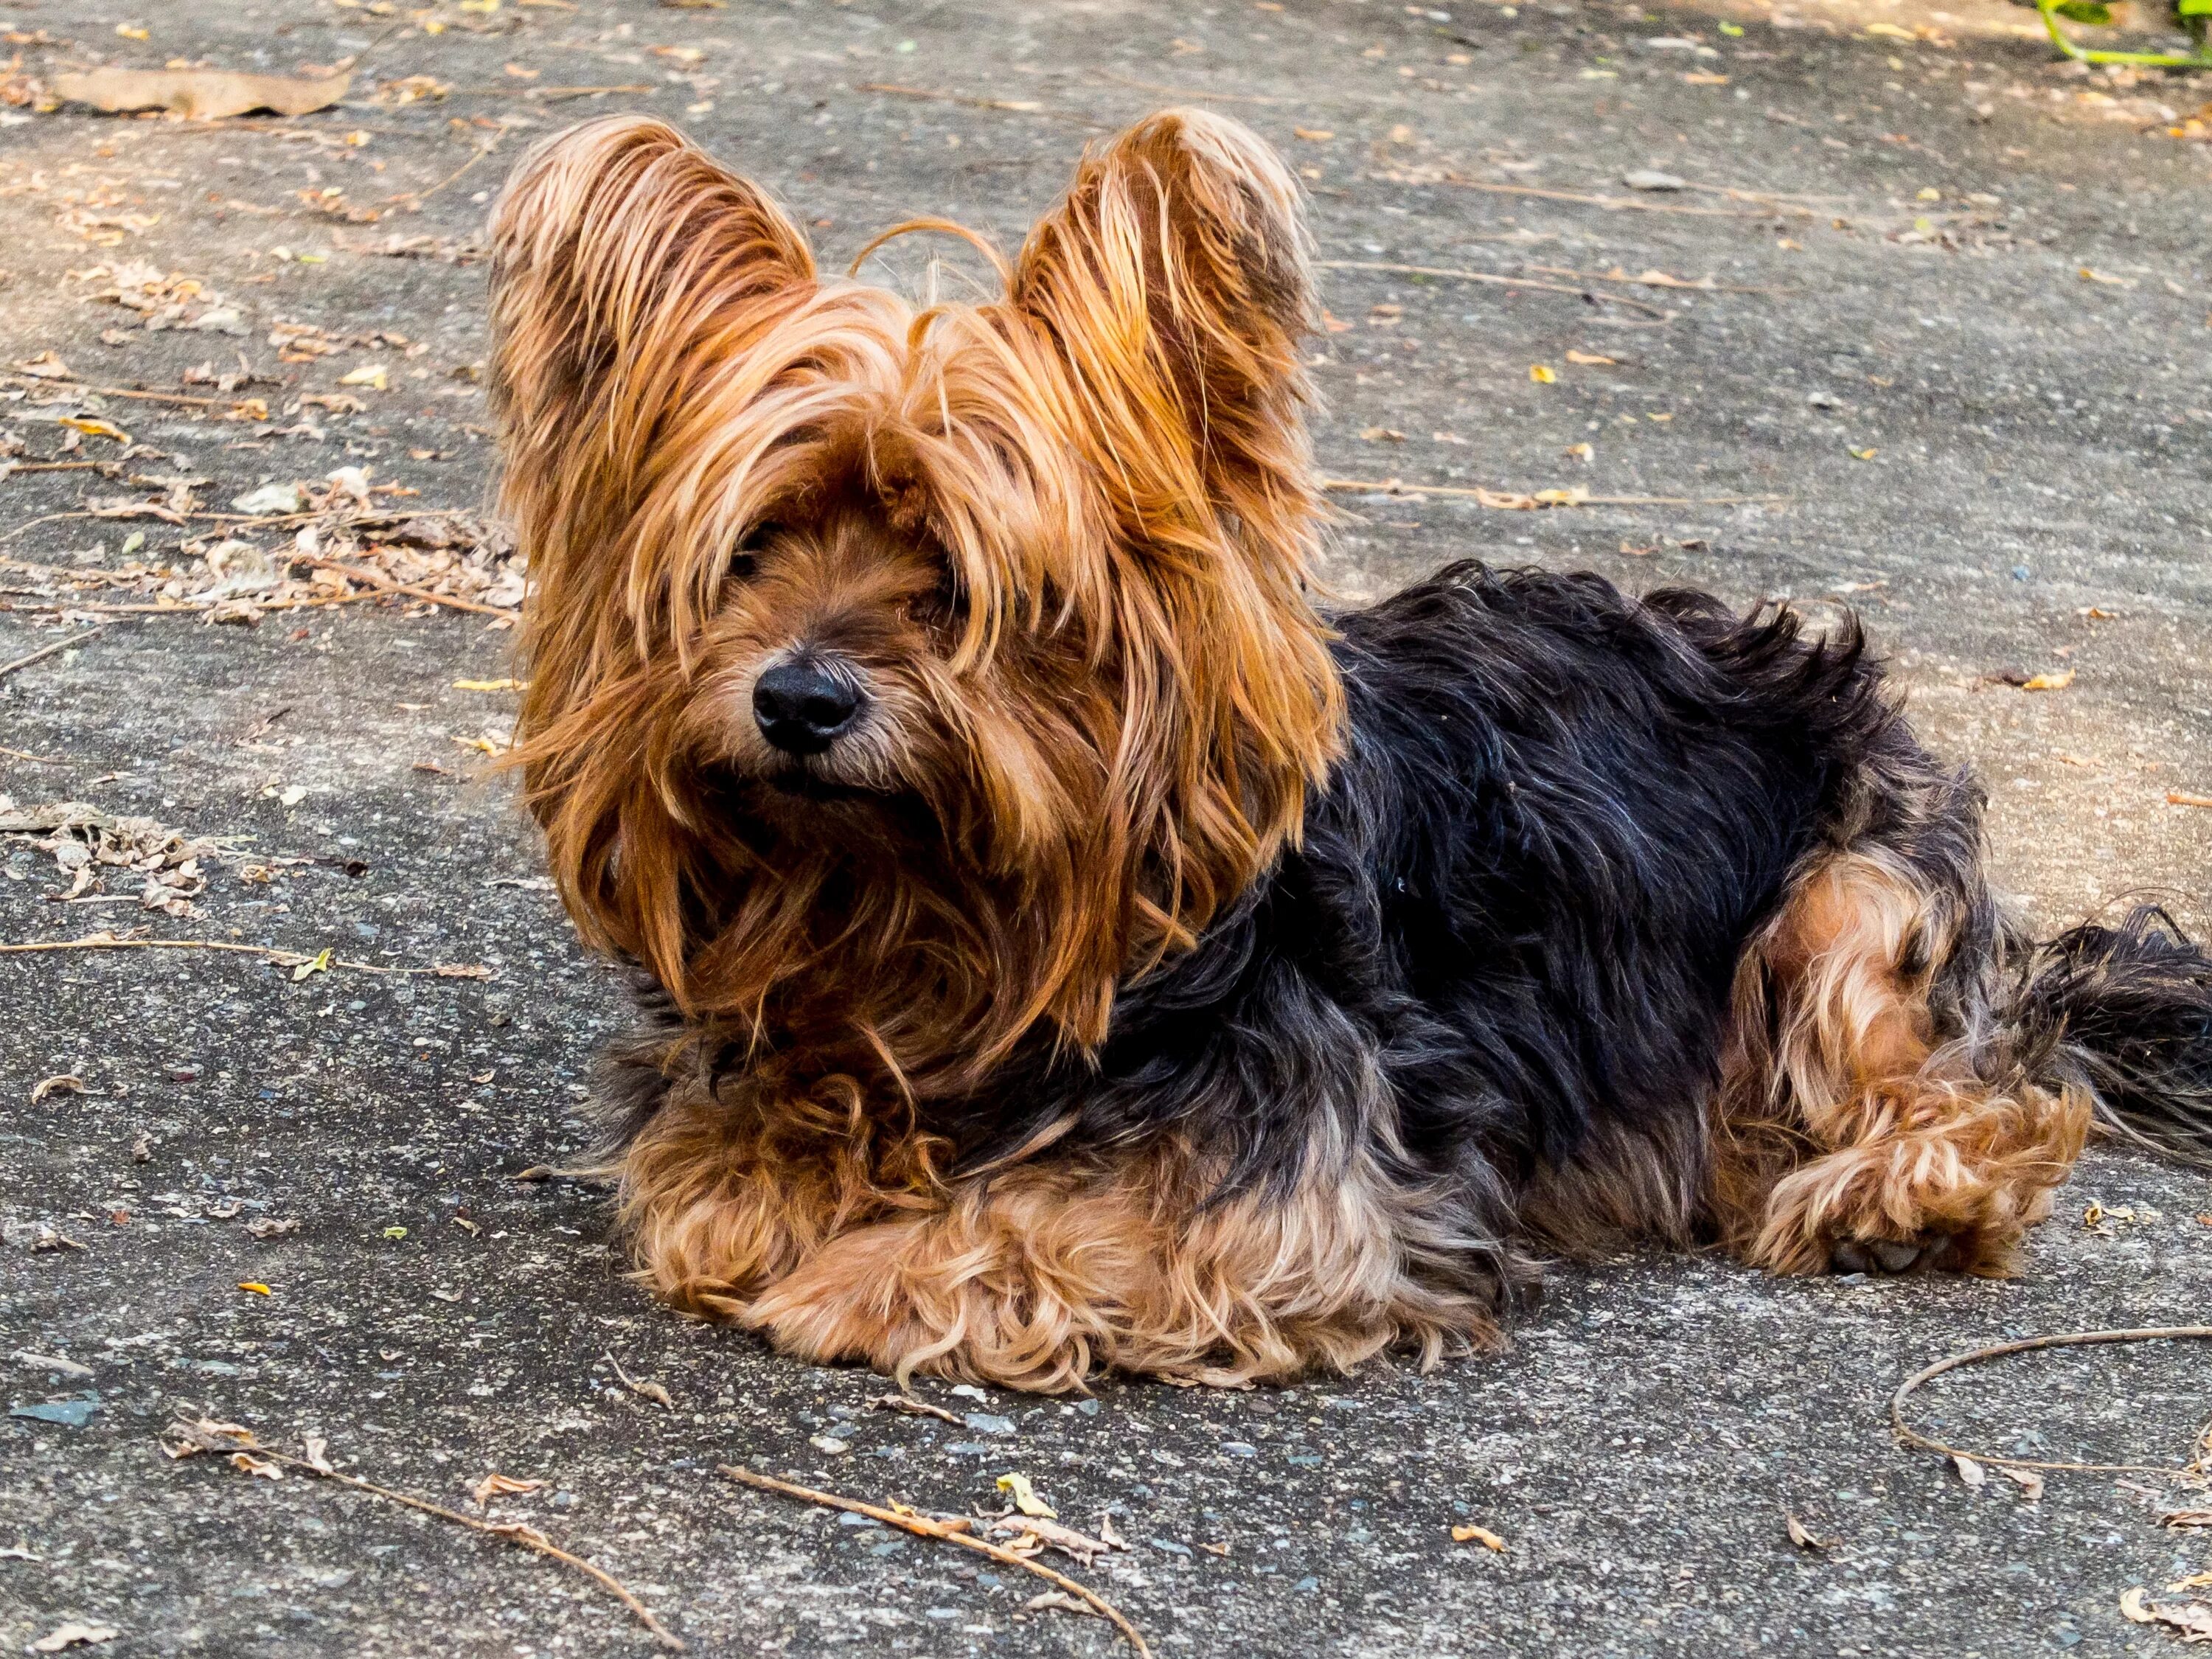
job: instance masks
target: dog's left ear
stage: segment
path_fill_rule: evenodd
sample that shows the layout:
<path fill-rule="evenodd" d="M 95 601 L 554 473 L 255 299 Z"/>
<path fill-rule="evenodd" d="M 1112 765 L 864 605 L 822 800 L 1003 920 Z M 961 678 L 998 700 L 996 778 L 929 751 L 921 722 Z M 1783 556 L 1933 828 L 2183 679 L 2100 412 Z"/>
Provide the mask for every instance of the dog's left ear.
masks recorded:
<path fill-rule="evenodd" d="M 560 476 L 542 480 L 571 494 L 604 467 L 633 462 L 691 367 L 742 349 L 745 337 L 813 289 L 814 265 L 803 235 L 757 186 L 723 168 L 668 125 L 642 117 L 610 117 L 584 124 L 541 143 L 526 158 L 503 191 L 492 216 L 492 389 L 502 417 L 510 485 L 544 469 Z"/>
<path fill-rule="evenodd" d="M 1176 109 L 1152 116 L 1085 159 L 1064 201 L 1034 228 L 1018 264 L 1010 298 L 1054 343 L 1077 381 L 1083 419 L 1118 479 L 1121 511 L 1149 520 L 1163 509 L 1162 492 L 1266 532 L 1288 513 L 1301 522 L 1279 526 L 1301 544 L 1311 507 L 1302 410 L 1309 394 L 1298 350 L 1315 310 L 1297 185 L 1266 143 L 1239 123 L 1201 111 Z"/>

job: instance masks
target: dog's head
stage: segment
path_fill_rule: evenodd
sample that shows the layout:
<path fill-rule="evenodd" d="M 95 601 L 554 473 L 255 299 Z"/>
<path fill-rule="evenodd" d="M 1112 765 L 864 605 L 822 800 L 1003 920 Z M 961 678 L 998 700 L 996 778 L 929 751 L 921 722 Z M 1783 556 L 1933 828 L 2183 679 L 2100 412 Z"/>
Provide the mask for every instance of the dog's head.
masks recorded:
<path fill-rule="evenodd" d="M 690 1012 L 750 1021 L 760 1034 L 863 1044 L 908 1079 L 968 1082 L 1040 1020 L 1080 1045 L 1102 1037 L 1116 979 L 1182 946 L 1277 856 L 1336 750 L 1342 697 L 1304 590 L 1316 526 L 1298 347 L 1312 304 L 1293 179 L 1252 133 L 1206 113 L 1167 112 L 1085 157 L 1066 198 L 1034 228 L 995 301 L 915 309 L 887 291 L 818 276 L 803 235 L 763 193 L 657 122 L 624 117 L 584 125 L 538 148 L 507 189 L 495 218 L 495 383 L 504 426 L 505 495 L 533 577 L 519 756 L 563 896 L 589 939 L 641 960 Z"/>

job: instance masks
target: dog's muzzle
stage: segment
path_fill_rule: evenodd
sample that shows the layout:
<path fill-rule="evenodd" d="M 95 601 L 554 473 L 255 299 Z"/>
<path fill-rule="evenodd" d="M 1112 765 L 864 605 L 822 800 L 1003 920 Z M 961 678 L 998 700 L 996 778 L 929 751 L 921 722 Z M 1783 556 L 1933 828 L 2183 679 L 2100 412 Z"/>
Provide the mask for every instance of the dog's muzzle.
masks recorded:
<path fill-rule="evenodd" d="M 753 690 L 753 714 L 763 738 L 774 748 L 798 757 L 822 754 L 854 726 L 863 704 L 860 690 L 818 659 L 803 655 L 770 667 L 759 676 Z"/>

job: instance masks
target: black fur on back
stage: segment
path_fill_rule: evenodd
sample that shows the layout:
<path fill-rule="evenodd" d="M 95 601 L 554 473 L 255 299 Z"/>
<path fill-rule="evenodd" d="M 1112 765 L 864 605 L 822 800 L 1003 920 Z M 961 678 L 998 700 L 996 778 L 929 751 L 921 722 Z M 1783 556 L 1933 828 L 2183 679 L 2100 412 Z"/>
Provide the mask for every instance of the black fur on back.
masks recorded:
<path fill-rule="evenodd" d="M 1096 1062 L 1036 1055 L 963 1115 L 962 1138 L 979 1162 L 1073 1115 L 1073 1146 L 1128 1145 L 1165 1132 L 1179 1136 L 1226 1170 L 1222 1194 L 1296 1182 L 1319 1147 L 1382 1146 L 1398 1180 L 1437 1188 L 1460 1208 L 1451 1229 L 1477 1252 L 1511 1225 L 1510 1190 L 1540 1167 L 1570 1162 L 1601 1133 L 1664 1137 L 1694 1121 L 1716 1079 L 1735 964 L 1871 750 L 1902 736 L 1855 624 L 1816 640 L 1795 613 L 1771 608 L 1740 618 L 1709 596 L 1668 590 L 1637 602 L 1596 576 L 1492 570 L 1468 562 L 1337 623 L 1351 719 L 1347 755 L 1309 813 L 1302 846 L 1189 954 L 1125 988 Z"/>

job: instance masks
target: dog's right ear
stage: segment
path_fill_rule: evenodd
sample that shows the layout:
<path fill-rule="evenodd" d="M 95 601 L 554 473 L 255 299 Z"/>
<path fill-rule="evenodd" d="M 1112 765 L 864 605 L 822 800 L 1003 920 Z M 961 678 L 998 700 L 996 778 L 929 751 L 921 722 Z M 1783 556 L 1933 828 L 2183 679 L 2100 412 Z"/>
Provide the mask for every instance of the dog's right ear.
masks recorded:
<path fill-rule="evenodd" d="M 530 564 L 524 641 L 531 671 L 509 761 L 523 768 L 526 799 L 545 828 L 552 871 L 586 939 L 645 962 L 678 991 L 684 966 L 683 847 L 637 734 L 651 726 L 640 710 L 678 682 L 647 670 L 648 643 L 666 628 L 666 571 L 640 570 L 629 538 L 654 478 L 692 449 L 678 428 L 712 401 L 700 394 L 817 291 L 812 259 L 801 234 L 759 189 L 720 167 L 670 126 L 648 119 L 613 117 L 578 126 L 534 148 L 505 188 L 491 222 L 492 393 L 502 430 L 502 505 Z"/>
<path fill-rule="evenodd" d="M 687 362 L 711 356 L 710 335 L 726 349 L 767 320 L 761 302 L 785 292 L 795 300 L 812 289 L 815 266 L 802 234 L 758 188 L 720 167 L 672 127 L 646 118 L 611 117 L 584 124 L 542 143 L 528 155 L 504 190 L 492 216 L 492 392 L 501 419 L 510 485 L 552 483 L 549 471 L 575 488 L 579 465 L 602 486 L 633 472 Z"/>

